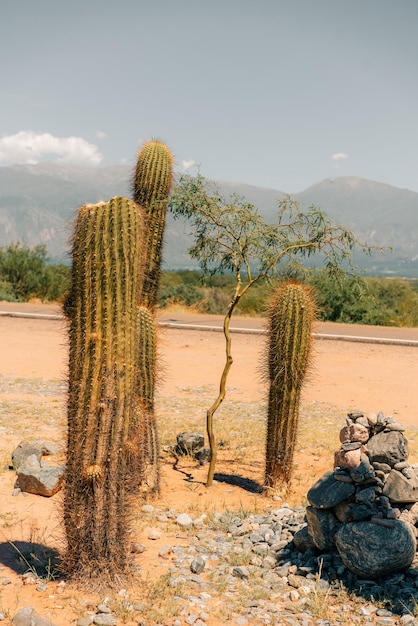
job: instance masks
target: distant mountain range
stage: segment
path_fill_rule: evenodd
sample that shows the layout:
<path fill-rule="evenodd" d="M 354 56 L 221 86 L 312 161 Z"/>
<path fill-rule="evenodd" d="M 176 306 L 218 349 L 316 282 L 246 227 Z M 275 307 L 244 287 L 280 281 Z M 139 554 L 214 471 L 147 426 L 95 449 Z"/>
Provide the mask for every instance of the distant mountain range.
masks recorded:
<path fill-rule="evenodd" d="M 31 247 L 39 243 L 46 244 L 49 256 L 54 260 L 69 260 L 70 239 L 77 209 L 83 204 L 107 200 L 116 195 L 130 197 L 131 170 L 126 166 L 113 166 L 102 168 L 81 168 L 60 166 L 52 163 L 0 167 L 0 247 L 19 241 Z M 418 277 L 418 192 L 396 188 L 385 184 L 356 177 L 338 177 L 324 180 L 291 197 L 300 202 L 302 208 L 313 205 L 325 211 L 333 221 L 355 232 L 359 238 L 371 244 L 390 246 L 394 250 L 383 255 L 361 256 L 357 260 L 368 274 Z M 165 269 L 184 269 L 197 267 L 186 252 L 191 240 L 184 225 L 169 218 L 165 238 L 164 261 Z M 267 220 L 273 219 L 278 199 L 285 197 L 285 192 L 238 183 L 217 181 L 220 191 L 226 196 L 236 193 L 255 205 Z"/>

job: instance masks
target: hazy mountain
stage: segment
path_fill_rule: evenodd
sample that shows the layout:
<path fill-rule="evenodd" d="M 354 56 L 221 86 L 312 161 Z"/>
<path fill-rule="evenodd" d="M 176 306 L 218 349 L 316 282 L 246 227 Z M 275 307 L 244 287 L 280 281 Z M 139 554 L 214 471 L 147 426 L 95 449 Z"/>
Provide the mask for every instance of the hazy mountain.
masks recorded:
<path fill-rule="evenodd" d="M 85 203 L 108 199 L 116 195 L 130 196 L 130 184 L 131 170 L 126 166 L 114 166 L 102 168 L 87 168 L 65 167 L 49 163 L 34 165 L 18 165 L 0 168 L 0 247 L 19 240 L 30 247 L 41 242 L 47 245 L 49 255 L 56 260 L 68 259 L 69 241 L 77 208 Z M 393 246 L 393 252 L 384 256 L 361 257 L 361 264 L 370 272 L 418 276 L 418 193 L 355 177 L 340 177 L 322 181 L 293 196 L 304 207 L 314 205 L 325 211 L 334 221 L 352 230 L 362 239 L 371 244 Z M 236 192 L 257 206 L 266 219 L 273 219 L 278 199 L 284 196 L 286 192 L 238 183 L 219 181 L 218 186 L 226 197 Z M 165 238 L 165 267 L 172 269 L 193 267 L 193 263 L 185 251 L 190 243 L 186 227 L 169 218 Z"/>

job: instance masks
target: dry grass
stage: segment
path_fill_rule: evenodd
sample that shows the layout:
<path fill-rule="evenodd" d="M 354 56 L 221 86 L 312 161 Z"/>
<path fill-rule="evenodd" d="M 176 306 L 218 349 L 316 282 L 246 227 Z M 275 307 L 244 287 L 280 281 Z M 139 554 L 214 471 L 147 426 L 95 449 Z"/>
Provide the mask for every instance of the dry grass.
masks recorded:
<path fill-rule="evenodd" d="M 66 389 L 64 384 L 52 381 L 33 379 L 6 379 L 0 377 L 0 463 L 8 465 L 13 446 L 22 439 L 36 436 L 60 440 L 65 440 L 66 418 L 65 409 Z M 219 446 L 219 465 L 229 467 L 231 473 L 262 476 L 264 467 L 266 412 L 266 404 L 262 402 L 238 402 L 227 397 L 214 419 Z M 313 469 L 331 468 L 334 452 L 339 446 L 339 431 L 344 424 L 346 411 L 320 402 L 301 406 L 299 435 L 294 467 L 293 482 L 303 494 L 312 484 Z M 134 616 L 155 623 L 171 619 L 179 613 L 179 599 L 194 592 L 180 584 L 174 586 L 168 573 L 155 577 L 142 576 L 137 591 L 138 603 L 143 605 L 138 612 L 135 600 L 115 596 L 110 605 L 122 623 L 132 623 Z M 176 434 L 183 431 L 199 431 L 205 433 L 205 421 L 206 411 L 216 395 L 215 387 L 183 388 L 177 397 L 157 397 L 156 404 L 159 421 L 159 435 L 162 446 L 173 446 L 176 442 Z M 262 580 L 234 581 L 224 572 L 216 569 L 207 577 L 222 599 L 221 605 L 212 607 L 222 622 L 238 613 L 253 599 L 269 600 Z M 351 615 L 355 615 L 361 602 L 343 590 L 337 599 L 319 589 L 307 599 L 307 607 L 315 619 L 336 621 L 341 624 L 352 623 Z M 221 517 L 215 517 L 215 510 L 201 504 L 198 498 L 189 507 L 188 511 L 194 518 L 204 514 L 213 528 L 218 524 L 220 530 L 229 525 L 227 503 L 217 503 L 217 509 L 227 509 Z M 22 564 L 34 569 L 37 575 L 47 579 L 53 576 L 53 571 L 42 570 L 50 565 L 49 555 L 38 555 L 32 548 L 25 554 L 19 547 L 15 557 L 27 559 Z M 234 549 L 232 545 L 224 561 L 229 567 L 250 564 L 250 553 Z M 413 463 L 418 457 L 418 430 L 409 428 L 406 434 L 410 443 L 410 458 Z M 0 517 L 0 527 L 7 528 L 16 521 L 5 511 Z M 241 518 L 258 511 L 243 509 L 229 512 L 231 516 L 239 514 Z M 179 528 L 174 524 L 164 524 L 165 533 L 175 535 Z M 149 521 L 139 516 L 136 531 Z M 46 541 L 32 541 L 28 543 L 45 545 Z M 361 616 L 357 616 L 357 623 L 366 623 Z M 0 595 L 0 611 L 3 606 Z M 188 539 L 185 529 L 182 533 Z M 190 489 L 196 488 L 191 482 Z"/>
<path fill-rule="evenodd" d="M 37 379 L 10 379 L 0 377 L 0 437 L 7 445 L 11 439 L 15 441 L 36 436 L 64 440 L 66 428 L 65 402 L 66 398 L 66 385 L 60 382 Z M 219 451 L 219 461 L 244 469 L 264 466 L 266 420 L 266 404 L 262 402 L 242 402 L 231 400 L 227 397 L 215 415 L 215 425 Z M 296 482 L 304 479 L 299 470 L 302 457 L 313 462 L 322 458 L 331 463 L 334 452 L 339 446 L 339 432 L 344 423 L 349 407 L 345 410 L 321 403 L 302 404 L 300 415 L 298 440 L 293 478 Z M 206 412 L 216 395 L 216 390 L 212 385 L 198 388 L 181 388 L 178 397 L 164 397 L 156 395 L 156 407 L 159 423 L 159 438 L 162 446 L 173 446 L 176 442 L 176 434 L 185 431 L 195 431 L 206 432 Z M 411 463 L 418 461 L 418 429 L 409 427 L 406 433 L 409 442 Z M 0 467 L 4 468 L 9 462 L 11 450 L 5 449 L 3 444 L 0 448 Z"/>

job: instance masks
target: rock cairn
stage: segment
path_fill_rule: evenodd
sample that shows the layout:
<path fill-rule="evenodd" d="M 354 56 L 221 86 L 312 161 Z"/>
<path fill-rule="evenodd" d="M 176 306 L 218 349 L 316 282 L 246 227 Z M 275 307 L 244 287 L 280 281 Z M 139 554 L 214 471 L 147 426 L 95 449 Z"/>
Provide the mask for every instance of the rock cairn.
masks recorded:
<path fill-rule="evenodd" d="M 327 472 L 312 486 L 307 495 L 309 505 L 306 510 L 307 524 L 305 542 L 301 542 L 304 547 L 311 542 L 316 549 L 326 551 L 337 549 L 345 566 L 361 577 L 374 579 L 401 571 L 409 567 L 415 557 L 418 515 L 418 478 L 417 467 L 408 463 L 408 443 L 402 426 L 393 418 L 380 413 L 367 416 L 361 411 L 349 412 L 346 422 L 340 433 L 341 448 L 335 453 L 333 470 Z"/>

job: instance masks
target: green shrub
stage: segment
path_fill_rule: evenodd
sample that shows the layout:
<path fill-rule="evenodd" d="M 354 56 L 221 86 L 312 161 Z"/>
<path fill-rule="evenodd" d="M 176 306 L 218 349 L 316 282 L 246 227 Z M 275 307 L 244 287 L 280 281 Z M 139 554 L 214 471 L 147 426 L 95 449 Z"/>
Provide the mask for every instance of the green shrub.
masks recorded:
<path fill-rule="evenodd" d="M 14 292 L 13 286 L 8 282 L 0 280 L 0 301 L 13 302 L 17 302 L 17 299 Z"/>

